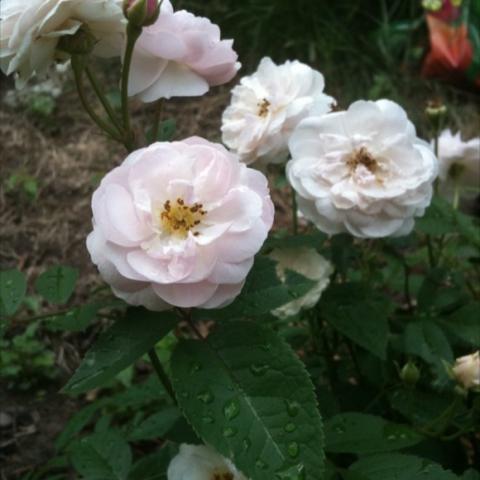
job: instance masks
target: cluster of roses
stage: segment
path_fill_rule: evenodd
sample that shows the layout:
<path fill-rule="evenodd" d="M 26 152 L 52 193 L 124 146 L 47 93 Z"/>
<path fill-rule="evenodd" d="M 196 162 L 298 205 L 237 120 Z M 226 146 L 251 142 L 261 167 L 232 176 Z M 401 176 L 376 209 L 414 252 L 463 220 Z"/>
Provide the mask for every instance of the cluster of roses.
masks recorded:
<path fill-rule="evenodd" d="M 262 172 L 269 163 L 286 164 L 287 177 L 296 195 L 299 212 L 326 234 L 346 232 L 361 238 L 375 238 L 408 234 L 430 203 L 439 165 L 430 145 L 419 139 L 403 108 L 389 100 L 355 102 L 345 111 L 331 112 L 336 100 L 325 94 L 323 74 L 295 60 L 279 65 L 265 57 L 254 74 L 243 78 L 233 90 L 231 102 L 223 114 L 222 131 L 224 146 L 196 137 L 174 142 L 158 142 L 130 153 L 123 163 L 105 176 L 92 199 L 94 229 L 86 241 L 92 259 L 116 295 L 132 305 L 142 305 L 153 310 L 183 307 L 219 308 L 229 303 L 240 293 L 255 256 L 266 239 L 274 218 L 274 207 L 269 194 L 268 181 Z M 101 0 L 2 0 L 0 18 L 0 65 L 5 74 L 14 74 L 20 87 L 34 75 L 45 74 L 54 61 L 69 59 L 58 43 L 84 29 L 94 40 L 93 55 L 122 57 L 128 23 L 143 27 L 132 56 L 128 94 L 146 103 L 178 96 L 203 96 L 211 87 L 231 81 L 240 67 L 231 40 L 222 40 L 218 25 L 185 11 L 175 11 L 168 0 Z M 332 267 L 314 251 L 304 251 L 296 259 L 299 269 L 319 283 L 305 303 L 312 307 L 327 284 Z M 184 449 L 183 457 L 193 457 L 204 460 L 206 472 L 223 460 L 208 457 L 215 453 Z M 186 464 L 172 462 L 169 478 L 182 478 Z M 284 252 L 274 252 L 271 256 L 281 264 L 286 261 Z M 229 464 L 220 469 L 235 473 L 235 479 L 244 478 Z"/>

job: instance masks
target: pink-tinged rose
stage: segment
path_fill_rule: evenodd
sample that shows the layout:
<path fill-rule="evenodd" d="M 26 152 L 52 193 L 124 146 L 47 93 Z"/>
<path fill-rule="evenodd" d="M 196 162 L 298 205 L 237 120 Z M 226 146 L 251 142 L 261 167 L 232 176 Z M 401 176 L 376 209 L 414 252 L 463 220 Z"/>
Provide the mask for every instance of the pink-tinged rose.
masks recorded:
<path fill-rule="evenodd" d="M 248 168 L 222 146 L 197 137 L 193 137 L 180 142 L 162 142 L 134 152 L 119 166 L 106 175 L 93 196 L 92 203 L 94 228 L 87 240 L 87 247 L 104 280 L 110 284 L 115 294 L 131 305 L 142 305 L 153 310 L 163 310 L 172 306 L 185 307 L 218 308 L 231 302 L 240 292 L 253 262 L 253 258 L 265 240 L 273 222 L 274 210 L 265 176 L 258 171 Z"/>
<path fill-rule="evenodd" d="M 239 69 L 238 56 L 232 47 L 233 40 L 221 40 L 219 27 L 206 18 L 196 16 L 184 10 L 174 12 L 170 0 L 163 0 L 159 17 L 153 25 L 144 29 L 136 44 L 133 57 L 129 85 L 129 96 L 136 96 L 145 102 L 152 102 L 162 98 L 168 98 L 180 96 L 199 96 L 205 94 L 211 86 L 221 85 L 231 80 Z"/>

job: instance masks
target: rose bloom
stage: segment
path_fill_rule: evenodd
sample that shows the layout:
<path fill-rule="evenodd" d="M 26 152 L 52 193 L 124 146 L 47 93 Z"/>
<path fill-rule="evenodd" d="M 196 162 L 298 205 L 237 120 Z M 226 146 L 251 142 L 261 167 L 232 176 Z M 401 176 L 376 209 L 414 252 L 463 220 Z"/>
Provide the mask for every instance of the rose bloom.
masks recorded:
<path fill-rule="evenodd" d="M 112 56 L 120 53 L 125 26 L 125 21 L 121 7 L 117 0 L 1 0 L 0 19 L 0 65 L 3 72 L 7 75 L 17 73 L 17 86 L 22 87 L 33 74 L 45 74 L 57 57 L 56 47 L 60 38 L 65 35 L 74 35 L 84 23 L 98 41 L 94 52 L 103 56 Z"/>
<path fill-rule="evenodd" d="M 93 196 L 93 231 L 87 239 L 87 246 L 93 261 L 116 295 L 132 305 L 142 305 L 153 310 L 163 310 L 171 306 L 217 308 L 230 303 L 241 291 L 245 278 L 253 263 L 253 258 L 262 245 L 272 225 L 274 212 L 266 179 L 260 172 L 248 168 L 222 146 L 194 136 L 185 141 L 157 143 L 134 152 L 119 166 L 106 175 Z"/>
<path fill-rule="evenodd" d="M 159 17 L 153 25 L 145 28 L 137 42 L 134 52 L 130 74 L 129 89 L 129 96 L 137 95 L 143 102 L 150 102 L 163 98 L 204 95 L 213 86 L 224 84 L 232 79 L 240 67 L 237 54 L 232 48 L 233 40 L 221 40 L 219 27 L 206 18 L 196 16 L 184 10 L 174 12 L 170 0 L 163 0 Z"/>
<path fill-rule="evenodd" d="M 247 480 L 245 476 L 237 470 L 230 460 L 223 457 L 214 450 L 206 446 L 181 444 L 178 454 L 174 457 L 169 465 L 167 472 L 167 480 Z"/>
<path fill-rule="evenodd" d="M 448 196 L 457 186 L 461 189 L 470 189 L 478 193 L 480 190 L 480 137 L 473 138 L 468 141 L 463 141 L 459 132 L 454 136 L 450 130 L 444 130 L 439 137 L 438 152 L 440 191 Z"/>
<path fill-rule="evenodd" d="M 262 59 L 256 72 L 241 79 L 240 84 L 233 89 L 231 102 L 223 114 L 222 123 L 223 142 L 240 156 L 241 160 L 248 164 L 258 160 L 262 163 L 281 163 L 286 161 L 288 156 L 288 140 L 292 132 L 301 120 L 309 115 L 316 114 L 320 115 L 329 112 L 335 100 L 324 93 L 325 81 L 321 73 L 298 61 L 288 61 L 281 65 L 276 65 L 269 57 Z"/>
<path fill-rule="evenodd" d="M 426 207 L 430 204 L 432 195 L 432 184 L 437 174 L 437 161 L 430 146 L 416 136 L 415 129 L 403 109 L 392 101 L 381 100 L 377 101 L 358 101 L 352 104 L 347 111 L 332 113 L 319 118 L 310 118 L 303 121 L 293 134 L 289 144 L 292 158 L 287 167 L 287 176 L 297 194 L 300 211 L 322 231 L 329 234 L 348 232 L 356 237 L 370 238 L 405 235 L 411 231 L 414 225 L 414 217 L 423 215 Z"/>
<path fill-rule="evenodd" d="M 466 389 L 476 388 L 480 387 L 480 351 L 477 351 L 476 353 L 458 358 L 453 368 L 453 373 L 457 381 Z"/>
<path fill-rule="evenodd" d="M 286 270 L 290 270 L 299 274 L 315 282 L 314 286 L 304 295 L 272 311 L 272 314 L 280 318 L 286 318 L 298 314 L 301 309 L 309 309 L 315 306 L 320 298 L 322 293 L 327 287 L 330 281 L 330 276 L 333 272 L 333 268 L 331 264 L 313 248 L 301 247 L 303 248 L 294 248 L 274 249 L 268 256 L 278 262 L 276 268 L 278 277 L 284 282 L 286 278 Z"/>

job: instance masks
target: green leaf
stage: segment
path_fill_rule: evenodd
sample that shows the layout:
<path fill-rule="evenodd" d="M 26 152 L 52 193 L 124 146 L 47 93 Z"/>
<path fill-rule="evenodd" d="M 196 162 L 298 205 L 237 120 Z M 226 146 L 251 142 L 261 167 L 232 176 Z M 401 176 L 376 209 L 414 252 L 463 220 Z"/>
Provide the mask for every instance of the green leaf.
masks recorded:
<path fill-rule="evenodd" d="M 145 456 L 134 464 L 127 480 L 167 480 L 166 472 L 171 459 L 171 455 L 168 449 L 164 448 L 159 452 Z"/>
<path fill-rule="evenodd" d="M 425 424 L 440 416 L 448 407 L 452 402 L 452 398 L 440 396 L 438 393 L 432 393 L 422 392 L 418 390 L 410 389 L 397 389 L 390 396 L 390 402 L 393 409 L 400 413 L 413 424 Z"/>
<path fill-rule="evenodd" d="M 232 459 L 236 466 L 248 477 L 258 480 L 271 480 L 275 478 L 293 478 L 286 475 L 304 471 L 308 480 L 323 480 L 324 461 L 322 424 L 313 390 L 313 386 L 304 366 L 289 347 L 272 331 L 261 325 L 250 322 L 239 321 L 226 323 L 220 326 L 204 341 L 185 340 L 180 342 L 174 352 L 171 362 L 174 386 L 180 406 L 188 420 L 203 440 L 214 447 L 223 455 Z"/>
<path fill-rule="evenodd" d="M 101 306 L 96 304 L 87 304 L 76 308 L 62 315 L 54 316 L 49 319 L 48 328 L 53 331 L 60 331 L 79 332 L 85 330 L 92 322 Z"/>
<path fill-rule="evenodd" d="M 78 275 L 78 271 L 70 267 L 62 266 L 57 266 L 49 269 L 38 277 L 35 283 L 35 286 L 39 294 L 43 296 L 48 302 L 55 304 L 63 304 L 67 302 L 74 290 Z"/>
<path fill-rule="evenodd" d="M 79 432 L 81 432 L 85 426 L 89 423 L 95 414 L 102 406 L 103 402 L 99 401 L 91 404 L 84 407 L 72 416 L 64 427 L 62 431 L 56 439 L 55 442 L 55 447 L 57 451 L 63 450 Z"/>
<path fill-rule="evenodd" d="M 369 286 L 357 283 L 334 285 L 325 292 L 319 305 L 320 314 L 336 329 L 354 342 L 372 353 L 381 359 L 385 360 L 389 333 L 388 319 L 393 307 L 392 303 L 385 297 L 372 291 Z"/>
<path fill-rule="evenodd" d="M 174 313 L 170 312 L 154 313 L 141 308 L 135 308 L 127 310 L 127 315 L 118 321 L 102 334 L 86 354 L 82 363 L 64 388 L 64 392 L 74 394 L 81 393 L 101 385 L 134 362 L 151 348 L 175 326 L 177 319 Z"/>
<path fill-rule="evenodd" d="M 24 274 L 14 268 L 13 270 L 0 271 L 0 314 L 5 315 L 13 315 L 19 308 L 26 294 L 27 284 Z"/>
<path fill-rule="evenodd" d="M 480 346 L 480 331 L 479 322 L 480 302 L 473 302 L 459 309 L 447 317 L 440 320 L 440 323 L 448 333 L 475 347 Z"/>
<path fill-rule="evenodd" d="M 434 197 L 434 198 L 424 217 L 417 220 L 416 227 L 418 231 L 435 236 L 439 236 L 451 233 L 459 233 L 470 242 L 480 248 L 480 231 L 474 219 L 454 209 L 451 204 L 441 197 Z"/>
<path fill-rule="evenodd" d="M 194 313 L 195 317 L 203 318 L 207 315 L 209 319 L 226 319 L 230 320 L 235 318 L 252 317 L 263 315 L 307 293 L 315 283 L 307 278 L 287 270 L 286 281 L 284 284 L 278 277 L 276 271 L 276 262 L 264 256 L 257 256 L 255 260 L 255 264 L 247 278 L 246 284 L 241 293 L 231 305 L 225 308 L 218 310 L 198 311 Z"/>
<path fill-rule="evenodd" d="M 476 471 L 478 470 L 468 469 L 470 470 L 465 471 L 462 477 L 462 480 L 480 480 L 480 472 Z"/>
<path fill-rule="evenodd" d="M 394 454 L 383 454 L 365 457 L 361 459 L 350 467 L 351 471 L 361 475 L 367 480 L 459 480 L 457 476 L 438 465 L 424 459 L 410 455 Z"/>
<path fill-rule="evenodd" d="M 433 366 L 438 376 L 445 376 L 446 374 L 443 362 L 452 363 L 454 359 L 453 353 L 447 338 L 441 329 L 432 321 L 426 320 L 407 323 L 404 334 L 405 352 L 410 355 L 415 355 L 421 358 L 426 362 Z"/>
<path fill-rule="evenodd" d="M 73 465 L 77 472 L 84 476 L 87 480 L 126 480 L 132 461 L 132 456 L 130 448 L 128 444 L 117 432 L 111 430 L 100 433 L 96 433 L 81 440 L 72 447 L 70 454 Z"/>
<path fill-rule="evenodd" d="M 422 441 L 423 437 L 410 428 L 406 426 L 389 422 L 377 416 L 370 415 L 359 413 L 345 413 L 333 417 L 325 422 L 325 437 L 326 451 L 337 453 L 348 453 L 363 454 L 380 453 L 398 450 L 416 445 Z"/>
<path fill-rule="evenodd" d="M 150 416 L 137 426 L 134 429 L 128 436 L 129 441 L 134 441 L 154 439 L 162 439 L 181 417 L 179 410 L 175 407 L 167 407 L 160 411 Z"/>

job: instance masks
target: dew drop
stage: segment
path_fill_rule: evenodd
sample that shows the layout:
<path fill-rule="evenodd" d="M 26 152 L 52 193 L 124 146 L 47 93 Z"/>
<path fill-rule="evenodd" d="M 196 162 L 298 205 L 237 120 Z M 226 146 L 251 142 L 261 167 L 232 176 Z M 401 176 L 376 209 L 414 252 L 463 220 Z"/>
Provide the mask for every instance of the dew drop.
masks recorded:
<path fill-rule="evenodd" d="M 208 424 L 213 424 L 214 422 L 214 418 L 211 416 L 206 416 L 202 417 L 202 419 L 203 423 Z"/>
<path fill-rule="evenodd" d="M 238 401 L 234 399 L 229 401 L 224 405 L 223 410 L 224 416 L 225 416 L 227 420 L 232 420 L 238 416 L 240 412 L 240 406 Z"/>
<path fill-rule="evenodd" d="M 186 391 L 182 391 L 180 394 L 182 398 L 187 399 L 189 397 L 189 393 Z"/>
<path fill-rule="evenodd" d="M 198 394 L 196 398 L 200 401 L 205 404 L 209 404 L 213 402 L 214 398 L 213 394 L 208 390 L 206 390 Z"/>
<path fill-rule="evenodd" d="M 290 422 L 284 426 L 284 431 L 288 433 L 294 432 L 295 431 L 297 427 L 294 423 Z"/>
<path fill-rule="evenodd" d="M 233 427 L 227 427 L 223 429 L 223 436 L 227 438 L 229 438 L 234 437 L 237 433 L 238 431 L 239 430 Z"/>
<path fill-rule="evenodd" d="M 294 466 L 287 469 L 279 472 L 275 474 L 276 479 L 281 480 L 305 480 L 306 476 L 305 469 L 304 465 L 300 464 L 295 466 Z"/>
<path fill-rule="evenodd" d="M 295 458 L 298 456 L 299 452 L 299 447 L 297 443 L 296 442 L 292 442 L 288 445 L 287 449 L 288 453 L 291 456 L 289 457 Z"/>
<path fill-rule="evenodd" d="M 250 366 L 250 370 L 253 375 L 258 376 L 262 376 L 267 372 L 269 368 L 268 365 L 262 364 L 253 364 Z"/>
<path fill-rule="evenodd" d="M 387 436 L 387 440 L 392 441 L 396 440 L 397 438 L 397 436 L 393 434 L 391 434 Z"/>
<path fill-rule="evenodd" d="M 197 372 L 201 370 L 202 367 L 200 363 L 196 362 L 192 362 L 190 366 L 190 373 L 192 374 Z"/>
<path fill-rule="evenodd" d="M 242 442 L 243 449 L 245 452 L 248 451 L 251 446 L 251 442 L 249 438 L 245 438 Z"/>
<path fill-rule="evenodd" d="M 255 463 L 256 468 L 263 470 L 267 469 L 268 468 L 268 464 L 262 460 L 261 459 L 257 459 Z"/>
<path fill-rule="evenodd" d="M 286 403 L 287 412 L 290 417 L 294 417 L 298 415 L 300 407 L 299 403 L 295 401 L 293 401 L 287 400 Z"/>

